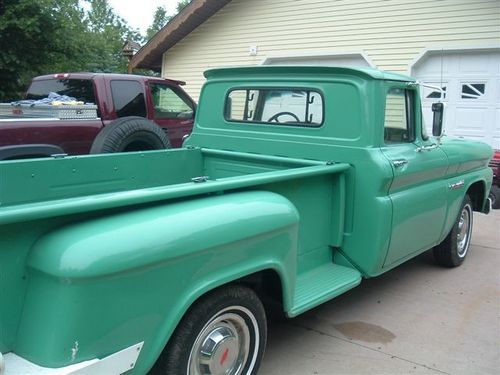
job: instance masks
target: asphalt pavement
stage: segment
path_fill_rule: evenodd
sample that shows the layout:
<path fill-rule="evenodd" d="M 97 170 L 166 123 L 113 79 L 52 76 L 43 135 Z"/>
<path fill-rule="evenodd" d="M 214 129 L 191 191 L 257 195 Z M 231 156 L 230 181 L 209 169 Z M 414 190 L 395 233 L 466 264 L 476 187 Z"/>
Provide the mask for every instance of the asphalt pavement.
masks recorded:
<path fill-rule="evenodd" d="M 266 352 L 259 375 L 294 374 L 298 375 L 325 374 L 500 374 L 500 210 L 494 210 L 488 215 L 475 213 L 472 244 L 465 262 L 461 267 L 450 269 L 439 267 L 428 252 L 379 277 L 363 281 L 357 288 L 294 319 L 274 320 L 269 323 L 268 342 Z"/>

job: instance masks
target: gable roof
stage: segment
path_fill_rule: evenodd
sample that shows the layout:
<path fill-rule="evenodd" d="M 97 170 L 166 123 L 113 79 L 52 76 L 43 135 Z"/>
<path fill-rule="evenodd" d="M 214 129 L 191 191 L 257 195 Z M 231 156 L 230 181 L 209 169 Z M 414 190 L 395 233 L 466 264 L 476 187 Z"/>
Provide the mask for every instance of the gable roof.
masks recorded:
<path fill-rule="evenodd" d="M 154 71 L 160 71 L 162 66 L 162 59 L 164 53 L 214 14 L 232 0 L 192 0 L 186 7 L 171 20 L 140 49 L 132 58 L 129 64 L 129 71 L 136 68 L 150 69 Z"/>

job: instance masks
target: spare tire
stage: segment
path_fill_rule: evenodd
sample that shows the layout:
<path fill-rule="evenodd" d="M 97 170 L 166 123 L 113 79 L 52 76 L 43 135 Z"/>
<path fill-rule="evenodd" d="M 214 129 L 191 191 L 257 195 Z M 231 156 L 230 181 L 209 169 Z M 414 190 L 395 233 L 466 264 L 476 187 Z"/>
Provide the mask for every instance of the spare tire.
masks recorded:
<path fill-rule="evenodd" d="M 103 128 L 94 140 L 90 152 L 91 154 L 106 153 L 141 151 L 165 149 L 170 148 L 170 143 L 165 131 L 154 123 L 142 117 L 131 116 L 118 119 Z"/>

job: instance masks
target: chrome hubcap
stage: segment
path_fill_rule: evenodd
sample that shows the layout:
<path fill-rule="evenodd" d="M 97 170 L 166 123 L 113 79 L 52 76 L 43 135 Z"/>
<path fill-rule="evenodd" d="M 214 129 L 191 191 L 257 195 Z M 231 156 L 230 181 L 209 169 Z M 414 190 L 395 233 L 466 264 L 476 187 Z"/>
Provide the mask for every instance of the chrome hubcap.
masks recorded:
<path fill-rule="evenodd" d="M 469 246 L 471 230 L 472 226 L 472 211 L 471 206 L 467 204 L 464 207 L 461 214 L 458 225 L 457 244 L 457 252 L 459 257 L 461 258 L 465 257 Z"/>
<path fill-rule="evenodd" d="M 258 326 L 252 314 L 246 309 L 240 306 L 237 306 L 225 309 L 213 317 L 201 331 L 196 339 L 190 354 L 188 364 L 188 375 L 237 375 L 242 374 L 250 354 L 251 334 L 247 323 L 241 315 L 232 311 L 239 310 L 245 313 L 250 320 L 252 332 L 258 332 Z"/>

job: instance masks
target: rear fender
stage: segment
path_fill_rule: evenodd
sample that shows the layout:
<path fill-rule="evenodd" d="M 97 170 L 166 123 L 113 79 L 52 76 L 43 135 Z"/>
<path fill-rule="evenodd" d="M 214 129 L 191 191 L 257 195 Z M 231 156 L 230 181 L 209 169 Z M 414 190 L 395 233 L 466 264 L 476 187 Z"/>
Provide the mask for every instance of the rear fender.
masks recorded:
<path fill-rule="evenodd" d="M 36 243 L 29 256 L 29 286 L 16 346 L 18 354 L 40 365 L 58 367 L 106 355 L 144 340 L 144 346 L 134 371 L 138 373 L 144 372 L 152 366 L 179 321 L 194 301 L 209 290 L 247 275 L 265 269 L 274 269 L 282 279 L 285 307 L 290 305 L 296 269 L 298 214 L 291 202 L 276 193 L 254 191 L 217 196 L 126 212 L 64 227 L 44 236 Z M 79 353 L 71 355 L 77 341 Z M 60 323 L 61 318 L 66 322 L 63 330 Z"/>

